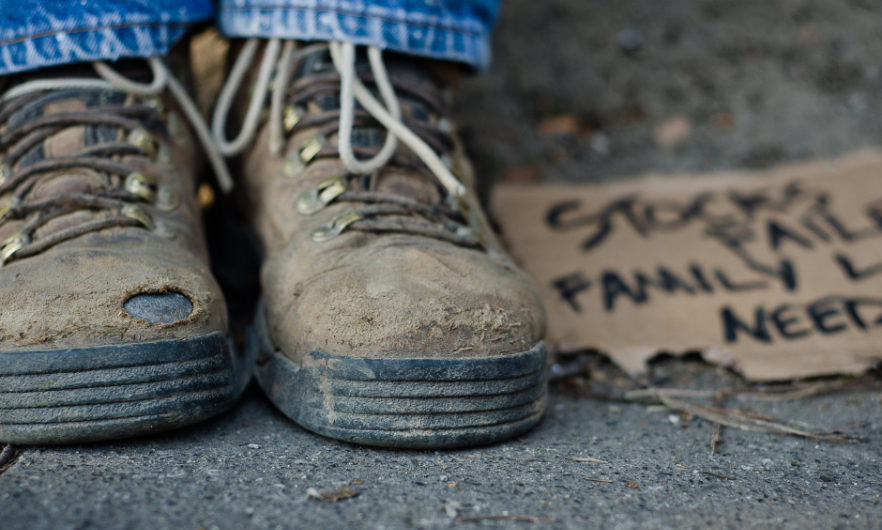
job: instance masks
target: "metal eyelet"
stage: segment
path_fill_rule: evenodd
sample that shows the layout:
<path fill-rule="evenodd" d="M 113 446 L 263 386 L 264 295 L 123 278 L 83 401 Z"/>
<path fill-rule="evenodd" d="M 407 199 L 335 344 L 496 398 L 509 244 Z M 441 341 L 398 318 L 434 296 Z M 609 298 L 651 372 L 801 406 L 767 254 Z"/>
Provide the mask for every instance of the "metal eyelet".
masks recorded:
<path fill-rule="evenodd" d="M 169 111 L 166 120 L 166 126 L 169 133 L 173 138 L 178 139 L 182 138 L 186 131 L 186 129 L 183 121 L 177 113 Z"/>
<path fill-rule="evenodd" d="M 172 168 L 176 166 L 177 159 L 173 150 L 164 144 L 160 144 L 158 150 L 157 156 L 156 158 L 158 163 L 167 168 Z"/>
<path fill-rule="evenodd" d="M 154 232 L 161 237 L 168 239 L 173 239 L 177 236 L 177 231 L 166 222 L 160 219 L 156 219 L 155 225 Z"/>
<path fill-rule="evenodd" d="M 320 211 L 331 202 L 347 190 L 346 182 L 342 173 L 323 180 L 316 187 L 301 194 L 298 198 L 296 204 L 296 208 L 299 213 L 303 215 L 312 215 Z"/>
<path fill-rule="evenodd" d="M 308 163 L 321 151 L 324 146 L 324 142 L 319 135 L 313 135 L 303 140 L 300 144 L 300 157 L 304 164 Z"/>
<path fill-rule="evenodd" d="M 147 202 L 152 204 L 159 210 L 165 212 L 171 211 L 178 207 L 180 203 L 180 197 L 174 190 L 164 184 L 158 184 L 156 180 L 152 177 L 143 173 L 137 172 L 133 172 L 127 176 L 124 187 L 127 191 L 142 198 Z"/>
<path fill-rule="evenodd" d="M 464 196 L 460 196 L 448 195 L 447 200 L 448 206 L 458 212 L 465 221 L 470 222 L 471 216 L 471 212 L 469 204 Z"/>
<path fill-rule="evenodd" d="M 163 212 L 170 212 L 177 208 L 180 204 L 180 196 L 171 188 L 164 184 L 160 184 L 157 191 L 156 198 L 154 203 L 157 209 Z"/>
<path fill-rule="evenodd" d="M 470 238 L 476 242 L 478 246 L 484 249 L 487 248 L 485 239 L 473 228 L 463 226 L 457 229 L 456 232 L 457 235 L 464 238 Z"/>
<path fill-rule="evenodd" d="M 300 116 L 296 108 L 292 104 L 285 107 L 283 114 L 283 125 L 286 132 L 290 132 L 296 125 L 300 120 Z"/>
<path fill-rule="evenodd" d="M 305 166 L 301 160 L 299 153 L 295 153 L 286 157 L 284 161 L 282 170 L 283 174 L 286 178 L 293 178 L 303 170 Z"/>
<path fill-rule="evenodd" d="M 139 206 L 134 204 L 128 204 L 121 209 L 121 214 L 126 217 L 131 218 L 141 223 L 146 228 L 152 231 L 155 227 L 152 216 L 146 210 Z"/>
<path fill-rule="evenodd" d="M 169 110 L 159 96 L 147 96 L 142 100 L 145 105 L 158 113 L 160 118 L 166 126 L 168 132 L 172 137 L 177 138 L 182 137 L 185 131 L 184 123 L 176 112 Z"/>
<path fill-rule="evenodd" d="M 127 176 L 124 187 L 127 191 L 140 197 L 150 203 L 156 202 L 159 186 L 154 178 L 141 172 L 132 172 Z"/>
<path fill-rule="evenodd" d="M 0 266 L 5 265 L 8 260 L 18 251 L 25 246 L 27 242 L 26 238 L 20 233 L 16 233 L 5 240 L 0 245 Z"/>
<path fill-rule="evenodd" d="M 436 127 L 441 131 L 446 134 L 452 134 L 454 131 L 453 125 L 449 119 L 443 117 L 437 120 Z"/>
<path fill-rule="evenodd" d="M 351 210 L 339 216 L 328 225 L 324 225 L 315 229 L 311 233 L 311 239 L 316 242 L 320 243 L 325 242 L 338 236 L 350 225 L 355 222 L 363 219 L 362 215 L 355 210 Z"/>
<path fill-rule="evenodd" d="M 129 134 L 127 139 L 129 143 L 134 145 L 141 149 L 146 154 L 151 157 L 157 153 L 158 145 L 157 141 L 153 134 L 143 127 L 139 127 L 132 130 Z"/>
<path fill-rule="evenodd" d="M 162 99 L 158 96 L 154 95 L 155 96 L 147 96 L 142 99 L 144 105 L 152 109 L 158 113 L 164 121 L 166 117 L 166 107 Z"/>

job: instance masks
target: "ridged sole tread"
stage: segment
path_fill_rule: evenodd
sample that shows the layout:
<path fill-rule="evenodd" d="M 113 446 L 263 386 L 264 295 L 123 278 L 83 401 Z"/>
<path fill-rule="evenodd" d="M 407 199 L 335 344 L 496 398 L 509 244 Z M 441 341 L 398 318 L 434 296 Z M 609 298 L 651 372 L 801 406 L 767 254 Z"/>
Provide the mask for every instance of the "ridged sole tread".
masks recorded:
<path fill-rule="evenodd" d="M 198 422 L 226 410 L 235 403 L 250 378 L 253 360 L 236 353 L 223 333 L 216 332 L 201 337 L 79 349 L 65 349 L 1 353 L 0 358 L 0 442 L 27 444 L 77 443 L 121 438 L 158 432 Z"/>
<path fill-rule="evenodd" d="M 546 349 L 542 341 L 525 352 L 491 357 L 435 359 L 359 358 L 332 355 L 317 351 L 309 352 L 299 365 L 272 347 L 259 312 L 256 325 L 249 336 L 248 346 L 259 361 L 256 368 L 257 380 L 272 402 L 285 414 L 303 427 L 326 436 L 350 442 L 384 447 L 433 449 L 480 445 L 501 441 L 526 432 L 541 419 L 546 403 Z"/>

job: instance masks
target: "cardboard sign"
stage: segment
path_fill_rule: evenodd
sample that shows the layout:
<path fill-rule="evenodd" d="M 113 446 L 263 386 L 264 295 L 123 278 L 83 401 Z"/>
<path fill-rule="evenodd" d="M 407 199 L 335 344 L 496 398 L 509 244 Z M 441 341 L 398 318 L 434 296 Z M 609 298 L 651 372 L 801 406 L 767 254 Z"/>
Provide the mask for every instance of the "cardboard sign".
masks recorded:
<path fill-rule="evenodd" d="M 882 360 L 882 152 L 862 152 L 838 160 L 782 167 L 763 172 L 669 177 L 652 176 L 606 185 L 502 185 L 493 192 L 492 207 L 512 254 L 540 284 L 549 317 L 548 342 L 564 351 L 596 347 L 628 371 L 640 372 L 648 359 L 661 352 L 676 354 L 698 351 L 711 361 L 729 364 L 752 380 L 776 380 L 827 374 L 860 372 Z"/>

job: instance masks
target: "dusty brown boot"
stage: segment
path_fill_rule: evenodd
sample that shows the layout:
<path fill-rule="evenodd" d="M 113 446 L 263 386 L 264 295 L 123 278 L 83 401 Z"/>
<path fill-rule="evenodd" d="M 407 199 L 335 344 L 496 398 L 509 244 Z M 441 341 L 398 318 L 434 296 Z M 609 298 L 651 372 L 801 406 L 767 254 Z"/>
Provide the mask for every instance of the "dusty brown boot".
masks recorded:
<path fill-rule="evenodd" d="M 232 352 L 227 336 L 226 309 L 220 290 L 211 276 L 196 199 L 197 174 L 203 165 L 201 151 L 174 99 L 164 90 L 156 96 L 140 96 L 114 89 L 88 65 L 45 70 L 11 79 L 0 101 L 0 213 L 0 441 L 27 444 L 68 443 L 136 436 L 194 423 L 227 409 L 238 398 L 249 375 L 245 358 Z M 142 60 L 128 63 L 126 74 L 150 78 L 150 70 Z M 166 68 L 154 60 L 154 76 Z"/>
<path fill-rule="evenodd" d="M 258 380 L 270 399 L 292 419 L 315 432 L 342 440 L 381 446 L 434 448 L 484 444 L 515 436 L 537 424 L 545 405 L 544 313 L 535 283 L 506 256 L 486 222 L 470 189 L 459 198 L 456 178 L 440 176 L 407 146 L 400 145 L 378 170 L 353 167 L 341 160 L 341 78 L 326 49 L 294 58 L 290 83 L 284 81 L 289 44 L 276 68 L 274 87 L 288 86 L 284 94 L 274 93 L 269 123 L 256 130 L 253 143 L 243 158 L 243 192 L 251 219 L 265 246 L 266 258 L 262 272 L 263 302 L 257 313 L 254 341 Z M 418 60 L 388 54 L 384 61 L 401 106 L 404 125 L 465 184 L 472 181 L 471 169 L 446 118 L 448 104 L 438 83 Z M 370 113 L 357 106 L 353 115 L 352 148 L 361 163 L 381 152 L 387 132 Z M 375 78 L 385 76 L 364 57 L 357 61 L 356 76 L 377 95 Z M 255 103 L 262 106 L 266 87 L 253 72 Z M 264 71 L 268 73 L 277 51 L 264 52 Z M 253 60 L 248 43 L 238 60 L 240 66 Z M 233 75 L 224 91 L 229 96 L 239 82 Z M 343 68 L 353 66 L 342 45 Z M 282 146 L 278 154 L 270 151 L 273 144 Z M 225 108 L 215 114 L 222 120 Z"/>

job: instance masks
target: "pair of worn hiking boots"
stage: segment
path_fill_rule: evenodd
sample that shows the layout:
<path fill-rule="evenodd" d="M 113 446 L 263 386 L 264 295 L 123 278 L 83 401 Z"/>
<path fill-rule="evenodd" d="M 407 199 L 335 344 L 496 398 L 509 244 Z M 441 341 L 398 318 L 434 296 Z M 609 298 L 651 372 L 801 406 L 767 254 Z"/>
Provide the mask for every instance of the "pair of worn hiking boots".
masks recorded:
<path fill-rule="evenodd" d="M 449 120 L 445 68 L 423 61 L 337 43 L 299 47 L 293 42 L 251 40 L 242 47 L 217 104 L 212 137 L 185 90 L 162 60 L 54 68 L 8 78 L 0 104 L 0 442 L 28 444 L 85 442 L 148 434 L 195 423 L 233 406 L 253 374 L 270 399 L 290 418 L 312 431 L 341 440 L 380 446 L 424 448 L 452 447 L 493 442 L 522 433 L 539 421 L 545 402 L 544 314 L 535 284 L 503 253 L 472 194 L 472 171 Z M 244 349 L 231 340 L 224 298 L 210 271 L 197 193 L 207 154 L 223 189 L 232 185 L 219 155 L 237 156 L 237 187 L 233 192 L 263 245 L 262 296 Z M 231 122 L 241 124 L 236 140 L 225 139 Z"/>

